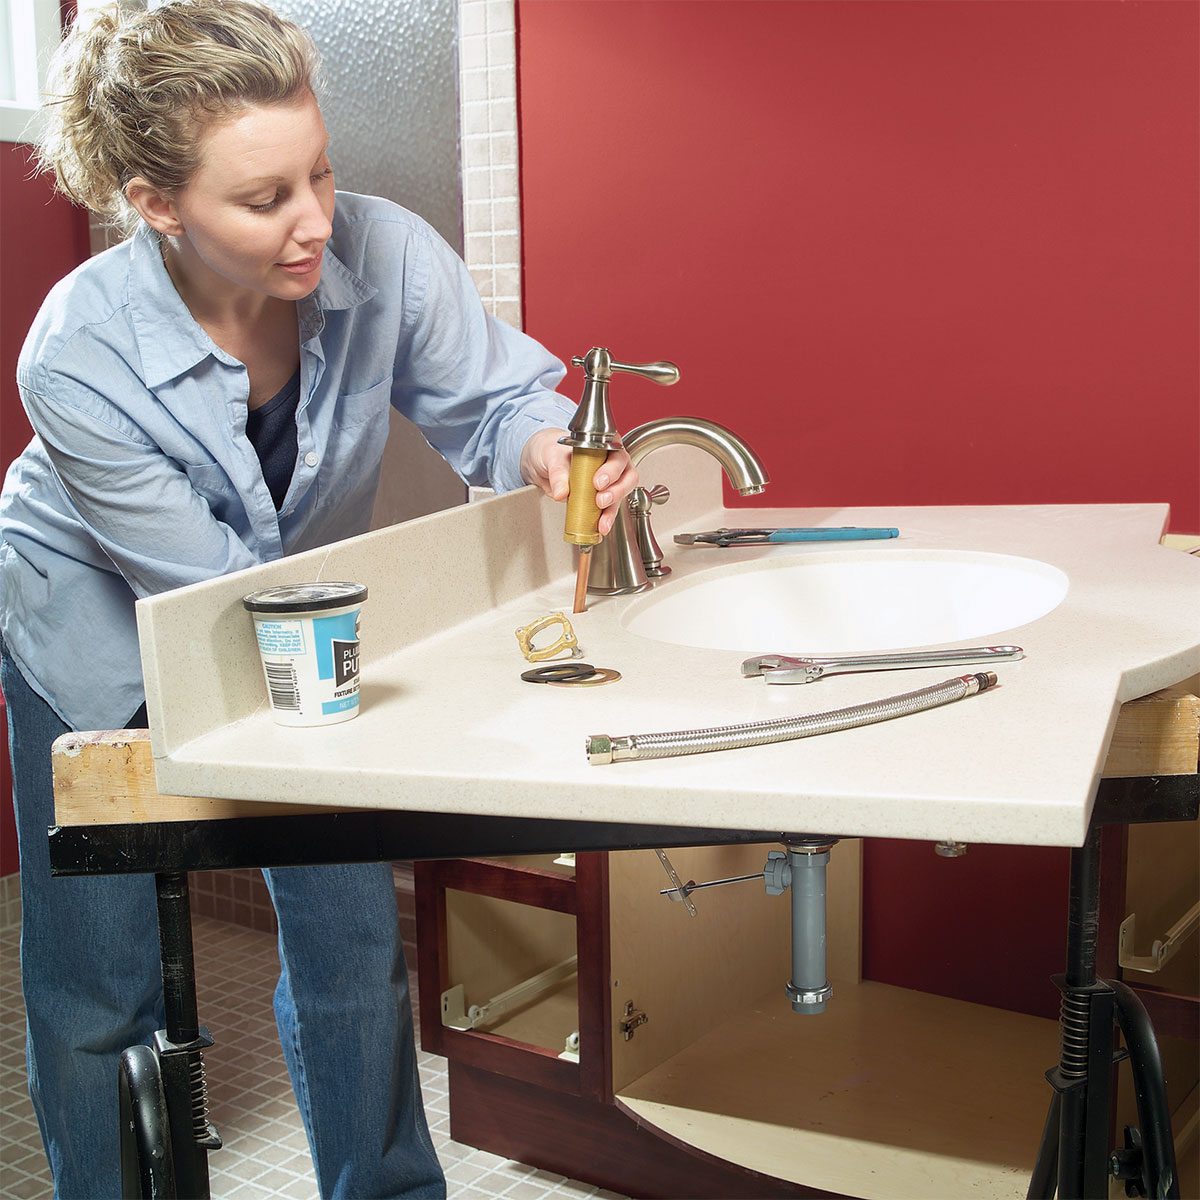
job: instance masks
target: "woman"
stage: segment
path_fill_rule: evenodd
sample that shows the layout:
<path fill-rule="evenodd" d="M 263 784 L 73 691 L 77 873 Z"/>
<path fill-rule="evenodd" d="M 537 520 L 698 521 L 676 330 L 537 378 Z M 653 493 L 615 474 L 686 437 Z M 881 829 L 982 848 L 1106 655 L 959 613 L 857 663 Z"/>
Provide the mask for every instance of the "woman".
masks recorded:
<path fill-rule="evenodd" d="M 64 731 L 144 724 L 134 600 L 357 534 L 367 529 L 391 405 L 411 419 L 465 480 L 506 490 L 531 482 L 559 500 L 565 496 L 569 452 L 556 442 L 572 406 L 553 392 L 565 369 L 536 343 L 485 315 L 463 264 L 421 219 L 384 200 L 335 192 L 327 136 L 313 88 L 317 57 L 307 34 L 249 0 L 175 0 L 145 14 L 103 9 L 70 33 L 58 55 L 44 162 L 69 197 L 125 224 L 129 239 L 83 265 L 53 289 L 29 332 L 17 377 L 36 437 L 10 470 L 0 500 L 0 633 L 21 852 L 23 908 L 22 960 L 29 1029 L 29 1080 L 59 1197 L 119 1195 L 115 1084 L 118 1055 L 163 1025 L 152 882 L 147 878 L 49 879 L 46 828 L 53 820 L 49 748 Z M 280 923 L 276 1018 L 323 1197 L 444 1196 L 444 1183 L 421 1110 L 409 999 L 388 865 L 265 871 Z M 619 452 L 596 473 L 605 532 L 636 476 Z"/>

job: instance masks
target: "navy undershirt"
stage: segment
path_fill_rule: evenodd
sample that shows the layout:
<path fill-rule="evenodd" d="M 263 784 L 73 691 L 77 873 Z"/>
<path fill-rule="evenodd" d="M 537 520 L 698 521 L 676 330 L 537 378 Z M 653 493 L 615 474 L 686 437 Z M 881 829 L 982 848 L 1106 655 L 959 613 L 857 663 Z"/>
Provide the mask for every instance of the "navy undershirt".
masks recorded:
<path fill-rule="evenodd" d="M 278 394 L 263 405 L 247 412 L 246 433 L 260 461 L 263 477 L 278 512 L 291 484 L 298 454 L 297 431 L 295 418 L 300 392 L 300 374 L 298 370 Z"/>

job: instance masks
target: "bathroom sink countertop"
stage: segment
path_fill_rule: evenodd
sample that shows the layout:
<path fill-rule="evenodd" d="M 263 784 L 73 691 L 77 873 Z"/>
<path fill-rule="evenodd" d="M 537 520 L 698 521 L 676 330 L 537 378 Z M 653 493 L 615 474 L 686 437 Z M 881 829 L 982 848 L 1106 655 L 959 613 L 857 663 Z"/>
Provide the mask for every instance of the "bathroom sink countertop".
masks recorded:
<path fill-rule="evenodd" d="M 548 611 L 570 611 L 573 577 L 570 553 L 561 544 L 561 509 L 527 490 L 138 603 L 158 786 L 163 793 L 443 812 L 1002 843 L 1079 845 L 1083 837 L 1119 705 L 1200 672 L 1200 560 L 1160 546 L 1166 505 L 724 510 L 717 467 L 697 452 L 669 450 L 655 455 L 673 498 L 654 518 L 672 575 L 641 596 L 591 598 L 588 612 L 571 617 L 587 662 L 621 671 L 621 681 L 601 687 L 571 688 L 527 684 L 514 630 Z M 1020 644 L 1026 659 L 995 664 L 999 687 L 941 708 L 860 729 L 749 749 L 592 767 L 585 756 L 585 736 L 679 730 L 815 713 L 889 696 L 987 667 L 983 665 L 841 675 L 800 686 L 774 686 L 739 675 L 745 655 L 810 647 L 692 645 L 683 623 L 644 637 L 627 627 L 671 594 L 684 612 L 686 592 L 718 576 L 832 562 L 1033 559 L 1030 569 L 1066 590 L 1051 611 L 1014 628 L 984 628 L 944 645 Z M 312 579 L 358 579 L 372 590 L 363 617 L 363 710 L 352 722 L 317 729 L 283 729 L 271 719 L 243 594 L 261 586 Z M 902 537 L 890 541 L 719 549 L 672 545 L 672 532 L 747 525 L 897 525 Z M 884 574 L 863 609 L 884 614 L 908 601 Z"/>

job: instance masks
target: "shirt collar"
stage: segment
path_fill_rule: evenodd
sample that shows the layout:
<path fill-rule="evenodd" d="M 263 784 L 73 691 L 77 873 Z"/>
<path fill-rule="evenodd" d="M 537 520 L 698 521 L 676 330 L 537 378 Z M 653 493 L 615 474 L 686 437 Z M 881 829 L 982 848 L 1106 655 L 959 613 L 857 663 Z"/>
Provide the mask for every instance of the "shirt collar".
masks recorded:
<path fill-rule="evenodd" d="M 298 303 L 301 343 L 306 342 L 320 334 L 324 327 L 324 312 L 349 309 L 365 302 L 378 294 L 378 289 L 359 278 L 336 256 L 327 244 L 324 250 L 321 279 L 315 291 Z"/>
<path fill-rule="evenodd" d="M 236 361 L 219 348 L 191 315 L 167 273 L 156 235 L 143 223 L 131 238 L 130 261 L 130 310 L 141 361 L 144 382 L 151 390 L 184 373 L 209 355 L 231 365 Z M 299 303 L 302 341 L 318 334 L 324 326 L 323 312 L 354 307 L 376 296 L 378 289 L 363 281 L 346 267 L 327 245 L 324 251 L 321 279 L 314 293 Z"/>
<path fill-rule="evenodd" d="M 176 290 L 166 270 L 158 240 L 154 233 L 143 222 L 132 237 L 130 252 L 130 312 L 141 361 L 144 383 L 152 389 L 183 373 L 212 353 L 224 361 L 232 361 L 212 341 L 192 316 Z"/>

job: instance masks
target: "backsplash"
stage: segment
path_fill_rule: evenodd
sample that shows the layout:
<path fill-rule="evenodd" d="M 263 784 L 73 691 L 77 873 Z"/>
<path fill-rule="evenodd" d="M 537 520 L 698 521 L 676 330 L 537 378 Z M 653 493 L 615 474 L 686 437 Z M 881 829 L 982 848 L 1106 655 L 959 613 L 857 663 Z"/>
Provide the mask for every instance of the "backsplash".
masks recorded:
<path fill-rule="evenodd" d="M 485 304 L 495 316 L 520 329 L 522 323 L 520 277 L 520 218 L 517 141 L 515 20 L 513 0 L 460 0 L 460 78 L 465 246 L 465 259 Z"/>

